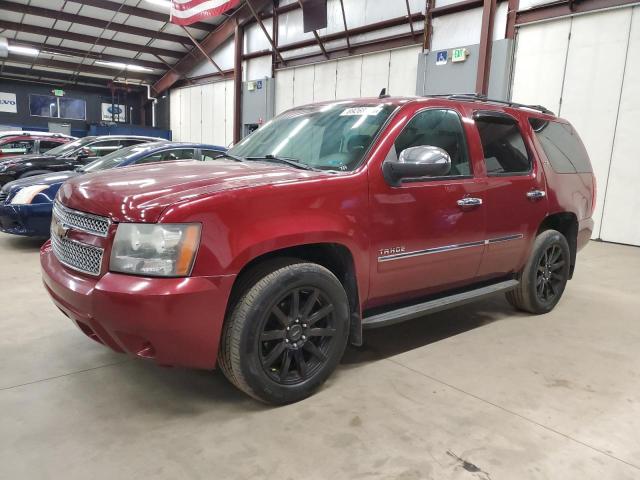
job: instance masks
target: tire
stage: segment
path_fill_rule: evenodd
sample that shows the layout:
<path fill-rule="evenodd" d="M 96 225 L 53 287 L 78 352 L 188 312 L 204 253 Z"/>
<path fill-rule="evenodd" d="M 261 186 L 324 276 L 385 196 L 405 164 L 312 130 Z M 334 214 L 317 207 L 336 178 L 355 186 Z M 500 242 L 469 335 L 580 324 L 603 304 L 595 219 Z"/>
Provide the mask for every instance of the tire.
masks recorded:
<path fill-rule="evenodd" d="M 570 251 L 567 240 L 561 233 L 555 230 L 547 230 L 538 235 L 534 243 L 531 255 L 522 272 L 520 283 L 516 289 L 506 293 L 507 299 L 515 308 L 535 314 L 542 314 L 550 312 L 560 300 L 569 277 L 570 265 Z"/>
<path fill-rule="evenodd" d="M 272 270 L 257 269 L 261 274 L 249 276 L 256 280 L 242 284 L 245 288 L 226 320 L 223 329 L 219 357 L 219 366 L 227 378 L 238 388 L 258 400 L 272 404 L 286 404 L 301 400 L 309 396 L 324 383 L 340 362 L 347 343 L 349 328 L 349 311 L 347 295 L 340 281 L 327 269 L 316 264 L 291 260 L 284 264 L 275 263 Z"/>

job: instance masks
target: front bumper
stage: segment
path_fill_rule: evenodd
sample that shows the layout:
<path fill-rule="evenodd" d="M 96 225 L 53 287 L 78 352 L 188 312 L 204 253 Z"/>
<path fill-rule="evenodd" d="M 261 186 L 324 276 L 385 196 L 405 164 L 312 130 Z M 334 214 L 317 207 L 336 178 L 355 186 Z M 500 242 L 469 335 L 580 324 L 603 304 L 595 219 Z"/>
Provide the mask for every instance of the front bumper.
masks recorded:
<path fill-rule="evenodd" d="M 235 276 L 172 278 L 149 278 L 113 273 L 107 273 L 99 278 L 90 277 L 70 270 L 60 264 L 51 250 L 49 241 L 41 248 L 41 262 L 44 284 L 53 301 L 63 313 L 73 320 L 86 335 L 116 351 L 154 360 L 159 364 L 166 365 L 210 369 L 216 366 L 219 342 L 228 299 Z"/>
<path fill-rule="evenodd" d="M 40 204 L 18 205 L 4 204 L 0 204 L 0 231 L 16 235 L 39 237 L 49 237 L 52 212 L 52 204 L 48 203 Z"/>

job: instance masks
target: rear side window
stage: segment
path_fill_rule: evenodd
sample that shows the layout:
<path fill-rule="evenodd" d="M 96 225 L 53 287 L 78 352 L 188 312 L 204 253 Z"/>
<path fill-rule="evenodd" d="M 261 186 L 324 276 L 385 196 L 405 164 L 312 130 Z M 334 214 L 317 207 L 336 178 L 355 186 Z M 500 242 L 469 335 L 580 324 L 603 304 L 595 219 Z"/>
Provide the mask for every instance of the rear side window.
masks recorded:
<path fill-rule="evenodd" d="M 58 146 L 62 143 L 64 143 L 65 142 L 59 141 L 60 142 L 52 141 L 47 141 L 41 140 L 40 143 L 40 152 L 43 153 Z"/>
<path fill-rule="evenodd" d="M 34 144 L 34 140 L 26 140 L 22 141 L 17 141 L 5 144 L 0 147 L 0 152 L 3 154 L 27 154 L 32 153 Z"/>
<path fill-rule="evenodd" d="M 490 112 L 486 115 L 479 111 L 474 117 L 481 139 L 488 176 L 527 174 L 531 169 L 531 162 L 521 133 L 517 123 L 514 119 L 506 115 L 502 116 Z"/>
<path fill-rule="evenodd" d="M 592 173 L 592 168 L 586 150 L 573 127 L 568 124 L 550 121 L 530 117 L 529 121 L 539 142 L 542 146 L 543 150 L 553 169 L 557 173 Z"/>

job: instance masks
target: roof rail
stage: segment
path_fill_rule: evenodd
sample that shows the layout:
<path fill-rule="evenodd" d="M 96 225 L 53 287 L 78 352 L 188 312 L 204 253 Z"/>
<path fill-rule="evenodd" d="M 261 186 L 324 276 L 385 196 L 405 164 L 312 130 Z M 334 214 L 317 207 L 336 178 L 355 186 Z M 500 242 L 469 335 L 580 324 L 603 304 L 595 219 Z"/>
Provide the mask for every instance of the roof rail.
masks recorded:
<path fill-rule="evenodd" d="M 473 101 L 480 101 L 504 105 L 515 108 L 525 108 L 539 111 L 546 114 L 555 115 L 552 111 L 541 105 L 531 105 L 518 103 L 514 102 L 488 98 L 487 96 L 475 93 L 456 93 L 452 94 L 448 94 L 426 95 L 426 97 L 445 98 L 454 100 Z"/>

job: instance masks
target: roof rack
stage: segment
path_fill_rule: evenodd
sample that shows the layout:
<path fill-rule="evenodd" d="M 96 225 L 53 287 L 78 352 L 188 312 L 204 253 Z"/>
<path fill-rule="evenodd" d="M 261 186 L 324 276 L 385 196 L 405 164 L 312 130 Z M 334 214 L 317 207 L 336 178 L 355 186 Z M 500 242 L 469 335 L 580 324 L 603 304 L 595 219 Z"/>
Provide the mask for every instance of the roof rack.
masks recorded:
<path fill-rule="evenodd" d="M 459 93 L 455 94 L 446 94 L 426 95 L 426 97 L 445 98 L 454 100 L 473 101 L 480 101 L 504 105 L 515 108 L 525 108 L 539 111 L 546 114 L 555 115 L 552 111 L 541 105 L 531 105 L 518 103 L 514 102 L 488 98 L 487 96 L 475 93 Z"/>

